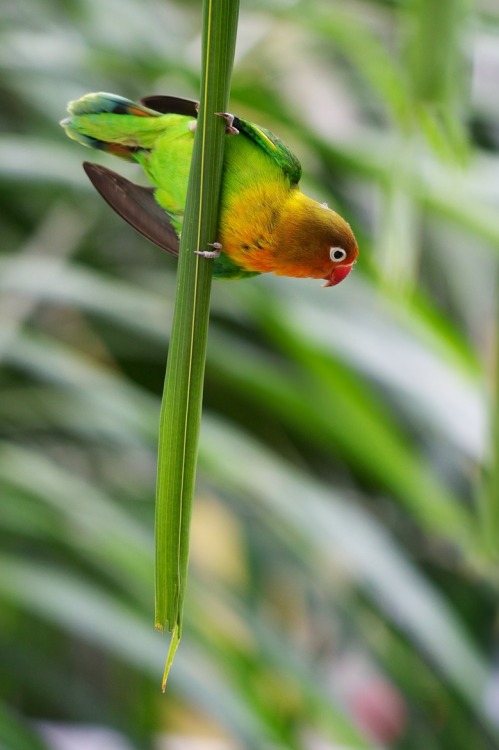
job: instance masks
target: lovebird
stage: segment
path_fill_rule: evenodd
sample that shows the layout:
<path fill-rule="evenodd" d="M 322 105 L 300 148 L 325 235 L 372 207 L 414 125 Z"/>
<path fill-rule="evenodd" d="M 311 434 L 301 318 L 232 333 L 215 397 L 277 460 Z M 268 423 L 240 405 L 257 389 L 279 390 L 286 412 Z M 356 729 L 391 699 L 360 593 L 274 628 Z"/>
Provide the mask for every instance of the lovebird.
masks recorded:
<path fill-rule="evenodd" d="M 228 279 L 239 279 L 269 272 L 282 276 L 325 279 L 323 286 L 335 286 L 350 273 L 358 254 L 357 242 L 349 225 L 337 212 L 303 194 L 298 185 L 302 171 L 299 161 L 280 139 L 266 129 L 238 117 L 222 113 L 227 122 L 217 240 L 212 251 L 198 249 L 199 254 L 214 258 L 213 277 Z M 134 102 L 119 96 L 103 92 L 88 94 L 68 105 L 69 117 L 61 122 L 68 136 L 86 146 L 108 152 L 127 160 L 138 162 L 154 187 L 142 187 L 101 166 L 85 162 L 84 168 L 94 186 L 117 213 L 148 239 L 173 255 L 178 255 L 198 106 L 195 101 L 169 96 L 152 96 Z"/>

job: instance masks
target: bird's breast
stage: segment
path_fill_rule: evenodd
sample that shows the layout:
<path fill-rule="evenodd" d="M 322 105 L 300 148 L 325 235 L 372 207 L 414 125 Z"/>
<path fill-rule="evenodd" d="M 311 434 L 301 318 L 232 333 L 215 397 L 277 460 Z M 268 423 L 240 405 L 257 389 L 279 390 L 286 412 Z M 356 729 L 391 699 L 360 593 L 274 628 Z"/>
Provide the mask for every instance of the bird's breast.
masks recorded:
<path fill-rule="evenodd" d="M 263 273 L 274 270 L 276 249 L 275 244 L 276 227 L 280 224 L 281 213 L 285 202 L 285 194 L 280 185 L 255 185 L 248 189 L 223 195 L 219 226 L 219 238 L 224 252 L 236 263 L 247 270 Z"/>

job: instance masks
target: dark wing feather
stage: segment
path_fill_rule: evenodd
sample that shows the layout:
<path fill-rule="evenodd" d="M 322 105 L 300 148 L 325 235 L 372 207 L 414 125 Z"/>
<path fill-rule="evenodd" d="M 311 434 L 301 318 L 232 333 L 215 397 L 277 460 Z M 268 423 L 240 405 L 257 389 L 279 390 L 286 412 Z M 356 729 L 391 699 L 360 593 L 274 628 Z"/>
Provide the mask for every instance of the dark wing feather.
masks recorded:
<path fill-rule="evenodd" d="M 189 116 L 197 118 L 198 112 L 199 102 L 193 100 L 172 96 L 152 95 L 143 98 L 140 100 L 143 105 L 162 114 L 175 114 Z"/>
<path fill-rule="evenodd" d="M 153 243 L 174 256 L 178 256 L 179 250 L 179 243 L 178 238 L 166 212 L 158 205 L 154 197 L 154 189 L 139 186 L 114 172 L 102 166 L 88 162 L 84 162 L 83 166 L 87 175 L 96 189 L 109 205 L 126 221 L 135 229 Z"/>

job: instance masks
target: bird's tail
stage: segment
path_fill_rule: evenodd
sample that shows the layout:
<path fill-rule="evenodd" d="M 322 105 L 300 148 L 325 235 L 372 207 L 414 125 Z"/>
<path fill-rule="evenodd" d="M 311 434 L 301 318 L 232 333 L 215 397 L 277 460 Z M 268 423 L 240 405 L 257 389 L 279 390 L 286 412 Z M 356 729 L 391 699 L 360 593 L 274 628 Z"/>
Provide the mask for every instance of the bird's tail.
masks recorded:
<path fill-rule="evenodd" d="M 60 122 L 69 137 L 86 146 L 108 152 L 128 160 L 134 160 L 137 151 L 150 149 L 165 126 L 161 114 L 141 104 L 116 95 L 101 92 L 88 94 L 77 100 L 70 102 L 68 106 L 69 117 Z"/>

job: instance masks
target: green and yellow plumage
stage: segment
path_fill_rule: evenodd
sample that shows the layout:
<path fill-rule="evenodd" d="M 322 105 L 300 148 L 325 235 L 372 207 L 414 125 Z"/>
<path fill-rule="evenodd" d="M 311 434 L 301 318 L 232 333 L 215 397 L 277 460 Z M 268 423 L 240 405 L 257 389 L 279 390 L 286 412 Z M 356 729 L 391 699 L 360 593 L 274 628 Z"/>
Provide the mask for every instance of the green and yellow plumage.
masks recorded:
<path fill-rule="evenodd" d="M 239 134 L 227 135 L 217 241 L 222 245 L 221 255 L 214 260 L 214 276 L 220 278 L 241 278 L 267 272 L 288 276 L 322 278 L 330 285 L 336 284 L 348 274 L 358 254 L 357 245 L 350 227 L 338 214 L 304 195 L 297 186 L 302 172 L 298 160 L 280 140 L 267 130 L 236 117 L 233 122 Z M 152 97 L 139 104 L 114 95 L 100 93 L 87 95 L 69 105 L 70 117 L 61 123 L 69 136 L 87 146 L 103 150 L 140 164 L 154 187 L 154 200 L 165 212 L 177 235 L 181 233 L 197 111 L 193 102 L 167 97 Z M 139 222 L 127 215 L 125 195 L 119 195 L 119 209 L 109 197 L 108 185 L 113 176 L 118 190 L 124 193 L 132 184 L 109 171 L 98 167 L 105 186 L 95 185 L 116 210 L 153 241 L 160 231 L 159 224 L 154 231 L 143 230 L 146 222 L 154 223 L 154 207 L 149 218 L 144 215 Z M 148 205 L 145 192 L 139 199 Z M 146 190 L 134 186 L 130 191 Z"/>

